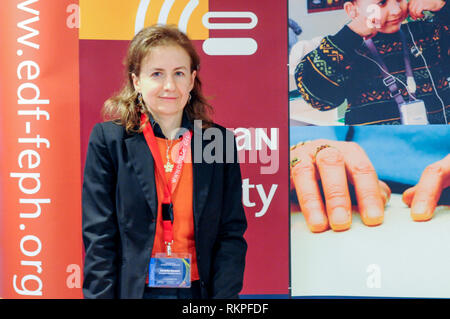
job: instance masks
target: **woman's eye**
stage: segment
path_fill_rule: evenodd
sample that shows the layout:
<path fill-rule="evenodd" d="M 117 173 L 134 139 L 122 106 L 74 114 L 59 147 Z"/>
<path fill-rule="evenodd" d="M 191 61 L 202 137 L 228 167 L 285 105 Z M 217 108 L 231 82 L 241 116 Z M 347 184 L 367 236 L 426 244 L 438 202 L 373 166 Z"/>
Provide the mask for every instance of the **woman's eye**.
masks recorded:
<path fill-rule="evenodd" d="M 180 71 L 178 71 L 174 74 L 177 76 L 184 76 L 184 72 Z"/>
<path fill-rule="evenodd" d="M 162 73 L 160 72 L 153 72 L 151 75 L 151 77 L 158 77 L 162 75 Z"/>

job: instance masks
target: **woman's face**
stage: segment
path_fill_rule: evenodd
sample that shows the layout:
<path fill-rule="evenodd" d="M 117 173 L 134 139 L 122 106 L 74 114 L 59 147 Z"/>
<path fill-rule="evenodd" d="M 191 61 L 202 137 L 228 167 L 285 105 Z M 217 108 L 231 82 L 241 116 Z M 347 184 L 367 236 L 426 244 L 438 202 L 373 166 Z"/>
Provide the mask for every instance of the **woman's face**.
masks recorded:
<path fill-rule="evenodd" d="M 400 30 L 401 24 L 408 14 L 407 0 L 356 0 L 356 5 L 358 9 L 360 16 L 368 22 L 366 23 L 372 23 L 376 27 L 378 32 L 385 33 L 394 33 Z"/>
<path fill-rule="evenodd" d="M 169 45 L 165 46 L 158 46 L 151 49 L 149 54 L 142 61 L 139 77 L 132 73 L 133 83 L 136 91 L 141 93 L 146 106 L 155 119 L 161 119 L 173 116 L 180 116 L 188 100 L 190 91 L 193 89 L 196 71 L 191 72 L 191 61 L 190 57 L 184 49 L 177 45 Z"/>

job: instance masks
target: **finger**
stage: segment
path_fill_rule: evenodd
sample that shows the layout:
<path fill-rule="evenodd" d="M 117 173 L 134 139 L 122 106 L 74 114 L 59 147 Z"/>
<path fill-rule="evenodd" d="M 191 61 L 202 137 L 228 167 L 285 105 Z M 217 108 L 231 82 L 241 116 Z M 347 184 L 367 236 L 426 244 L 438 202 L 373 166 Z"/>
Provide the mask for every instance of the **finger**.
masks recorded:
<path fill-rule="evenodd" d="M 443 159 L 428 166 L 423 172 L 415 191 L 411 205 L 411 215 L 414 221 L 424 221 L 432 218 L 439 199 L 443 189 L 450 186 L 450 154 Z"/>
<path fill-rule="evenodd" d="M 408 8 L 410 16 L 415 20 L 419 18 L 421 14 L 421 12 L 419 6 L 420 5 L 417 1 L 413 1 L 408 4 Z"/>
<path fill-rule="evenodd" d="M 351 202 L 348 187 L 344 159 L 339 150 L 333 147 L 328 147 L 318 152 L 316 158 L 316 162 L 322 182 L 326 205 L 326 210 L 331 228 L 335 231 L 340 231 L 350 229 L 352 219 L 351 212 Z"/>
<path fill-rule="evenodd" d="M 416 191 L 416 186 L 412 187 L 411 187 L 404 191 L 403 195 L 402 196 L 402 201 L 409 207 L 410 207 L 415 193 Z"/>
<path fill-rule="evenodd" d="M 411 216 L 414 221 L 425 221 L 431 219 L 442 191 L 442 178 L 443 170 L 438 161 L 425 169 L 416 187 L 415 193 L 411 205 Z"/>
<path fill-rule="evenodd" d="M 291 170 L 293 180 L 300 206 L 305 218 L 307 225 L 311 232 L 322 232 L 328 229 L 328 222 L 317 179 L 316 169 L 312 161 L 309 157 L 303 157 Z"/>
<path fill-rule="evenodd" d="M 413 1 L 409 1 L 411 2 L 408 2 L 407 7 L 408 13 L 410 17 L 414 20 L 415 20 L 413 9 Z"/>
<path fill-rule="evenodd" d="M 425 14 L 424 16 L 424 10 L 422 6 L 419 6 L 417 10 L 416 9 L 416 14 L 417 18 L 422 19 L 420 18 L 424 18 Z"/>
<path fill-rule="evenodd" d="M 369 226 L 375 226 L 381 224 L 384 218 L 384 203 L 382 193 L 380 190 L 380 184 L 374 168 L 369 159 L 362 150 L 356 151 L 352 154 L 352 157 L 348 164 L 348 166 L 355 188 L 359 211 L 360 212 L 363 223 Z"/>
<path fill-rule="evenodd" d="M 291 168 L 295 165 L 298 160 L 299 162 L 299 158 L 303 156 L 302 154 L 306 154 L 307 152 L 303 151 L 302 153 L 301 149 L 304 149 L 304 146 L 307 142 L 301 142 L 299 143 L 291 146 L 290 149 L 290 164 Z M 292 171 L 291 169 L 290 180 L 290 191 L 293 191 L 295 188 L 294 183 L 292 177 Z"/>
<path fill-rule="evenodd" d="M 388 185 L 384 182 L 379 180 L 379 182 L 378 180 L 380 191 L 382 196 L 384 207 L 389 202 L 391 195 L 391 191 Z"/>
<path fill-rule="evenodd" d="M 415 2 L 413 5 L 413 10 L 415 18 L 415 19 L 422 18 L 423 18 L 424 15 L 423 12 L 424 9 L 422 3 L 418 2 Z"/>
<path fill-rule="evenodd" d="M 292 176 L 292 172 L 291 171 L 290 180 L 290 190 L 288 191 L 292 192 L 295 188 L 294 181 Z"/>

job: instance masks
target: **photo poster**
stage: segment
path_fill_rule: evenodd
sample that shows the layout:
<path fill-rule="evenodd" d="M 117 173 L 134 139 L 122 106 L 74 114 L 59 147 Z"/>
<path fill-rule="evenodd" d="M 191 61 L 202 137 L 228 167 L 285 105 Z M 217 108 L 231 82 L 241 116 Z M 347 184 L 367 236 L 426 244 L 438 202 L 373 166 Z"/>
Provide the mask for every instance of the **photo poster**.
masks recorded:
<path fill-rule="evenodd" d="M 295 70 L 307 54 L 320 46 L 332 55 L 333 48 L 327 47 L 321 41 L 325 36 L 337 33 L 349 20 L 344 11 L 328 12 L 310 14 L 305 6 L 298 1 L 289 0 L 289 18 L 295 21 L 303 32 L 295 34 L 290 33 L 289 48 L 290 152 L 290 159 L 301 157 L 303 152 L 312 152 L 314 157 L 330 145 L 338 150 L 345 161 L 347 177 L 351 175 L 349 162 L 362 150 L 373 166 L 378 178 L 390 187 L 391 194 L 385 206 L 383 222 L 377 226 L 368 226 L 363 223 L 356 196 L 356 187 L 354 183 L 349 185 L 352 208 L 350 229 L 342 231 L 327 230 L 313 233 L 308 226 L 299 203 L 300 192 L 295 188 L 295 182 L 291 184 L 290 200 L 291 220 L 290 228 L 291 272 L 291 297 L 296 298 L 318 297 L 323 298 L 349 297 L 450 298 L 450 282 L 448 245 L 450 220 L 450 194 L 448 185 L 443 182 L 438 204 L 431 219 L 421 222 L 413 221 L 410 208 L 404 203 L 405 191 L 417 184 L 426 170 L 448 158 L 450 151 L 450 131 L 448 125 L 375 125 L 347 126 L 344 121 L 347 105 L 324 111 L 315 110 L 300 93 L 295 82 Z M 438 93 L 443 96 L 444 108 L 448 108 L 448 80 L 444 78 L 437 87 Z M 323 76 L 333 73 L 332 62 L 327 66 L 324 60 Z M 301 163 L 291 169 L 291 174 L 301 178 Z M 430 50 L 423 55 L 430 60 L 434 53 Z M 340 52 L 334 57 L 341 60 L 344 53 Z M 365 67 L 358 70 L 367 74 L 369 68 Z M 439 178 L 429 184 L 440 185 Z M 370 82 L 366 77 L 361 86 Z M 428 67 L 439 67 L 435 62 Z M 429 97 L 437 94 L 430 90 Z M 438 77 L 439 73 L 434 70 L 433 75 Z M 448 34 L 441 35 L 448 41 Z M 426 43 L 429 39 L 424 38 L 422 44 Z"/>
<path fill-rule="evenodd" d="M 81 232 L 81 199 L 82 177 L 89 136 L 94 124 L 102 121 L 100 112 L 105 100 L 121 88 L 124 77 L 123 62 L 129 42 L 138 30 L 155 23 L 174 24 L 187 33 L 194 43 L 201 58 L 200 75 L 204 92 L 215 111 L 214 122 L 234 131 L 237 141 L 243 184 L 243 200 L 248 226 L 245 236 L 248 245 L 242 297 L 265 296 L 271 298 L 288 298 L 289 279 L 288 150 L 288 109 L 286 71 L 286 25 L 287 3 L 278 1 L 187 1 L 139 0 L 21 1 L 7 1 L 0 13 L 2 42 L 8 50 L 1 50 L 1 117 L 1 191 L 0 298 L 82 298 L 82 271 L 84 255 Z"/>

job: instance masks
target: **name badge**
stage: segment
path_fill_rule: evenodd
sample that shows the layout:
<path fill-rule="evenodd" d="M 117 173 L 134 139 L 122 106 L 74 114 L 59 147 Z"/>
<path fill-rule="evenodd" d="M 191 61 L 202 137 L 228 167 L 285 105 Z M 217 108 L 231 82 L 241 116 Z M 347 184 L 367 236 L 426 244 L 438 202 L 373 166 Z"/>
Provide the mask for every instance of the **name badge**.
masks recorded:
<path fill-rule="evenodd" d="M 191 258 L 190 254 L 178 254 L 174 253 L 169 257 L 164 253 L 158 253 L 150 260 L 149 269 L 149 280 L 148 287 L 169 288 L 191 288 Z"/>
<path fill-rule="evenodd" d="M 424 125 L 429 124 L 427 117 L 425 105 L 423 100 L 418 100 L 406 103 L 400 105 L 402 124 L 411 125 Z"/>

